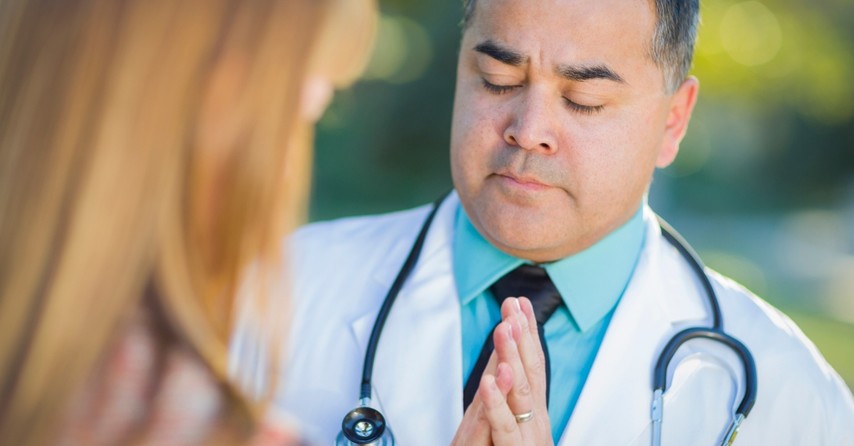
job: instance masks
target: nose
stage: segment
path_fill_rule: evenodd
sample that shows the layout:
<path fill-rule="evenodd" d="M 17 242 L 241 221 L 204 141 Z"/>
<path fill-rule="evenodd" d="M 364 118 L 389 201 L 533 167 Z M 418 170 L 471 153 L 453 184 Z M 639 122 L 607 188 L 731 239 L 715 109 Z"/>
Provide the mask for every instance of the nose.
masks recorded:
<path fill-rule="evenodd" d="M 531 89 L 513 105 L 510 121 L 504 131 L 503 137 L 507 144 L 527 150 L 536 151 L 546 154 L 551 154 L 558 150 L 554 124 L 554 116 L 560 111 L 553 108 L 551 98 L 532 89 Z"/>

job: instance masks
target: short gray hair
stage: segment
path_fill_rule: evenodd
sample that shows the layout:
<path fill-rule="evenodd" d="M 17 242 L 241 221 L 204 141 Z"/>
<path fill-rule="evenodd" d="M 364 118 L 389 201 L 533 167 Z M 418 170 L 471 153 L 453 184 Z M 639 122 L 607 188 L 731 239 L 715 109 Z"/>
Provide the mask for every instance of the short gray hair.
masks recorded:
<path fill-rule="evenodd" d="M 699 0 L 652 0 L 655 6 L 657 20 L 649 51 L 650 59 L 662 70 L 664 77 L 665 89 L 672 94 L 687 76 L 692 64 L 693 55 L 699 21 Z M 465 31 L 474 14 L 476 0 L 463 0 L 463 14 L 462 27 Z"/>

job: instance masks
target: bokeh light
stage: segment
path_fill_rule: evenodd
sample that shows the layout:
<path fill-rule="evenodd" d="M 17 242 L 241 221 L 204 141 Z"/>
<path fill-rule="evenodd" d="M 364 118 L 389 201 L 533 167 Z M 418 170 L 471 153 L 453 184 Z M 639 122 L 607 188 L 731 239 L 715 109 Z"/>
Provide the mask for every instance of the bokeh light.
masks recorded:
<path fill-rule="evenodd" d="M 376 45 L 364 77 L 369 80 L 380 80 L 396 84 L 401 84 L 413 81 L 422 76 L 432 60 L 432 45 L 427 31 L 418 23 L 403 16 L 383 14 L 380 19 Z"/>
<path fill-rule="evenodd" d="M 721 19 L 718 32 L 721 41 L 721 45 L 733 60 L 741 64 L 750 66 L 764 64 L 774 58 L 780 50 L 782 42 L 782 32 L 776 17 L 765 5 L 757 1 L 749 1 L 729 6 Z"/>

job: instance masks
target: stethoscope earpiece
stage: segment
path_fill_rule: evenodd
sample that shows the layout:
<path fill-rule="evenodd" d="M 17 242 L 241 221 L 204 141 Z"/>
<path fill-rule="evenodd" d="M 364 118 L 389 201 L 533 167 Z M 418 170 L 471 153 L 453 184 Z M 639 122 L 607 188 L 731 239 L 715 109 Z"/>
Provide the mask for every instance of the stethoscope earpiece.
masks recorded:
<path fill-rule="evenodd" d="M 362 405 L 347 413 L 342 422 L 342 430 L 336 441 L 336 445 L 344 446 L 355 445 L 365 445 L 390 446 L 394 444 L 392 435 L 386 424 L 384 417 L 379 411 L 366 405 Z"/>

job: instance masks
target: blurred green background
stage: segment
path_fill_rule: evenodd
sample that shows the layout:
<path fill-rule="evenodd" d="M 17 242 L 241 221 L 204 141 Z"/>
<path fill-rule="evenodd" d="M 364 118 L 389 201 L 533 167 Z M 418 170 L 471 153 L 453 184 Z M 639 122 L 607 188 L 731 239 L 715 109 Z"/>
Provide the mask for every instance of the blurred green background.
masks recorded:
<path fill-rule="evenodd" d="M 708 265 L 733 278 L 784 311 L 796 321 L 853 389 L 854 385 L 854 173 L 854 3 L 850 0 L 781 0 L 751 1 L 703 0 L 702 20 L 693 73 L 701 80 L 700 100 L 680 154 L 673 166 L 657 173 L 650 195 L 650 204 L 694 243 Z M 318 128 L 311 220 L 396 210 L 430 202 L 451 186 L 448 147 L 461 7 L 459 1 L 380 0 L 382 15 L 377 45 L 364 80 L 348 91 L 339 94 Z"/>

